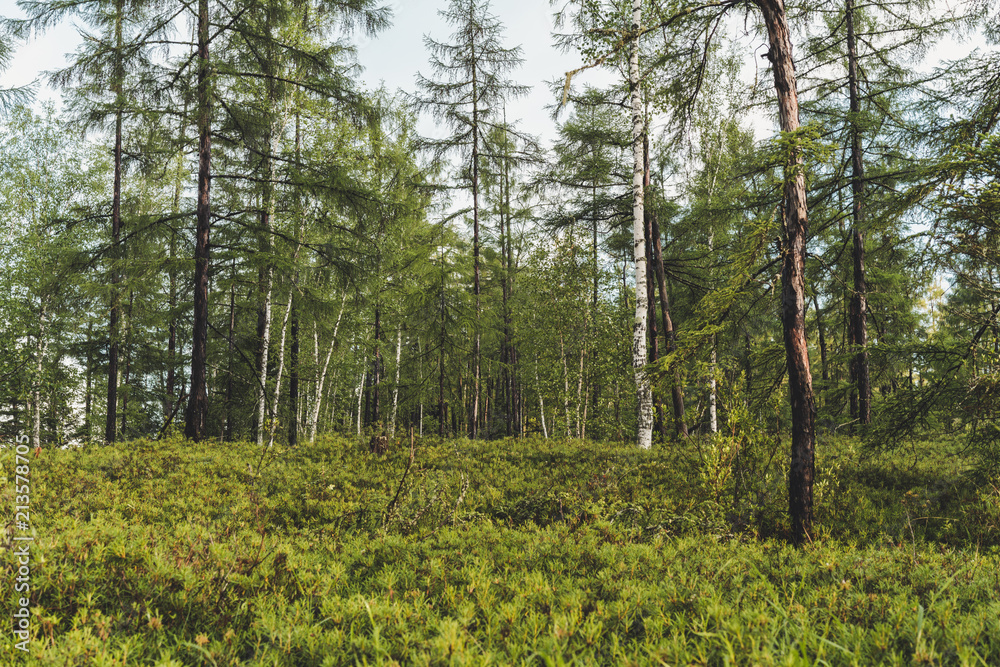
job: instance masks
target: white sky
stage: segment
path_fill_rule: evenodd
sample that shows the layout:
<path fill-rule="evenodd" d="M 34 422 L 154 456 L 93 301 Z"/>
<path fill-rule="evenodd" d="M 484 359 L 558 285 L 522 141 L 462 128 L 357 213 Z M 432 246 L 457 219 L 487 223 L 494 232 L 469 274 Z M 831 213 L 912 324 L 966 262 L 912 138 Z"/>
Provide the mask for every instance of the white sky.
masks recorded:
<path fill-rule="evenodd" d="M 553 136 L 555 126 L 544 107 L 553 100 L 544 81 L 563 78 L 565 72 L 582 64 L 576 55 L 560 53 L 551 46 L 552 11 L 547 0 L 494 0 L 492 10 L 505 26 L 504 42 L 507 47 L 522 46 L 525 65 L 510 76 L 516 83 L 532 86 L 528 96 L 511 102 L 508 108 L 508 120 L 521 119 L 523 131 L 539 136 Z M 423 36 L 428 35 L 438 41 L 448 42 L 454 29 L 439 16 L 438 10 L 446 6 L 447 0 L 386 0 L 393 13 L 392 26 L 373 38 L 357 35 L 358 59 L 364 70 L 362 78 L 367 87 L 375 89 L 383 82 L 390 93 L 400 89 L 413 93 L 417 71 L 431 77 Z M 18 45 L 11 68 L 0 73 L 0 88 L 29 84 L 43 71 L 61 68 L 80 41 L 75 29 L 71 25 L 63 24 L 25 45 Z M 0 16 L 13 17 L 23 16 L 13 0 L 0 0 Z M 59 100 L 59 92 L 40 86 L 36 100 Z M 425 121 L 420 128 L 425 134 L 434 132 L 434 126 Z M 579 80 L 598 81 L 592 72 Z"/>
<path fill-rule="evenodd" d="M 492 0 L 492 11 L 505 26 L 504 43 L 509 47 L 521 45 L 525 64 L 510 77 L 518 83 L 531 86 L 529 96 L 511 102 L 508 108 L 508 121 L 520 119 L 522 131 L 541 137 L 546 144 L 555 134 L 555 125 L 545 108 L 554 101 L 544 82 L 563 79 L 566 71 L 584 64 L 576 54 L 561 53 L 552 46 L 552 8 L 547 0 Z M 399 89 L 413 92 L 417 72 L 432 76 L 423 40 L 426 34 L 438 41 L 449 41 L 453 30 L 437 12 L 448 4 L 448 0 L 383 0 L 393 11 L 392 26 L 374 38 L 357 36 L 359 62 L 365 69 L 362 79 L 366 86 L 374 90 L 382 81 L 390 92 Z M 20 86 L 32 82 L 41 71 L 61 68 L 80 41 L 74 26 L 62 24 L 42 37 L 18 47 L 11 67 L 0 75 L 0 87 Z M 576 85 L 587 83 L 603 85 L 613 78 L 609 73 L 590 70 L 573 79 Z M 955 46 L 946 42 L 932 52 L 931 61 L 943 56 L 957 57 L 970 49 L 970 45 Z M 760 111 L 761 117 L 746 119 L 760 136 L 769 134 L 774 121 L 769 114 Z M 22 16 L 14 0 L 0 0 L 0 16 Z M 58 100 L 59 92 L 39 87 L 37 100 Z M 418 129 L 423 133 L 434 135 L 439 131 L 425 118 Z M 747 54 L 747 63 L 751 72 L 757 61 L 751 45 Z"/>

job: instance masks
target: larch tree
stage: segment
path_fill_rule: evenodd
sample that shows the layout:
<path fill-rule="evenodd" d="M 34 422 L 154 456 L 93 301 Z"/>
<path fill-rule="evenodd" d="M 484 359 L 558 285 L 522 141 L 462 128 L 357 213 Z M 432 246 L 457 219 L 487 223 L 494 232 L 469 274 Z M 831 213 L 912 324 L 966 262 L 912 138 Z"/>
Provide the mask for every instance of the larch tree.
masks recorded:
<path fill-rule="evenodd" d="M 503 25 L 489 11 L 489 0 L 453 0 L 448 8 L 439 13 L 456 29 L 449 44 L 424 37 L 431 56 L 432 78 L 417 74 L 418 92 L 414 99 L 417 109 L 429 112 L 453 132 L 452 136 L 438 140 L 427 139 L 424 143 L 439 158 L 456 152 L 461 156 L 459 180 L 468 187 L 471 197 L 473 236 L 473 290 L 475 301 L 475 325 L 472 355 L 473 392 L 469 425 L 472 437 L 477 437 L 481 418 L 481 301 L 480 178 L 481 160 L 486 147 L 489 130 L 501 124 L 504 101 L 526 94 L 527 87 L 516 84 L 506 77 L 522 63 L 520 47 L 509 48 L 502 45 Z"/>

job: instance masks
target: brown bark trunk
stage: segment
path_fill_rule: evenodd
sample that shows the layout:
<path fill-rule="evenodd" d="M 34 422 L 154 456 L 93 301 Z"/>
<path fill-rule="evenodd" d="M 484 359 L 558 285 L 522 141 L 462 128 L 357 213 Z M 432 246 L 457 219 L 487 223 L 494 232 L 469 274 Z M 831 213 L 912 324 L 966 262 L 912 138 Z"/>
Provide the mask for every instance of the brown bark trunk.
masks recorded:
<path fill-rule="evenodd" d="M 861 133 L 858 123 L 860 108 L 859 76 L 854 25 L 854 0 L 846 0 L 846 18 L 848 50 L 852 170 L 851 180 L 852 192 L 853 252 L 853 289 L 850 311 L 851 340 L 854 353 L 851 363 L 851 374 L 857 396 L 857 419 L 862 424 L 869 424 L 871 420 L 871 391 L 867 345 L 867 293 L 865 275 L 865 255 L 863 230 L 864 178 Z"/>
<path fill-rule="evenodd" d="M 792 149 L 785 170 L 783 223 L 782 320 L 792 418 L 792 440 L 789 476 L 789 508 L 791 517 L 793 541 L 798 544 L 811 538 L 813 519 L 813 494 L 815 435 L 814 428 L 815 410 L 805 328 L 805 289 L 804 284 L 807 226 L 807 206 L 802 154 L 800 150 Z M 784 6 L 782 0 L 755 0 L 762 12 L 769 38 L 770 48 L 766 56 L 772 64 L 782 132 L 791 133 L 799 129 L 799 111 L 791 41 Z"/>
<path fill-rule="evenodd" d="M 115 443 L 117 431 L 117 397 L 119 364 L 119 289 L 120 279 L 118 263 L 120 258 L 121 202 L 123 99 L 123 69 L 121 61 L 123 8 L 120 0 L 117 4 L 117 11 L 115 31 L 116 43 L 114 82 L 117 109 L 115 116 L 115 140 L 113 156 L 112 247 L 111 294 L 112 301 L 109 318 L 108 379 L 107 385 L 106 422 L 105 442 Z"/>
<path fill-rule="evenodd" d="M 670 312 L 669 300 L 665 280 L 665 271 L 663 263 L 661 237 L 657 217 L 653 215 L 650 222 L 653 243 L 654 265 L 660 298 L 660 304 L 665 342 L 665 350 L 668 355 L 676 349 L 676 336 Z M 672 391 L 672 403 L 676 431 L 678 435 L 686 438 L 689 434 L 684 418 L 685 407 L 679 369 L 675 370 Z"/>
<path fill-rule="evenodd" d="M 122 156 L 122 114 L 120 110 L 116 113 L 116 129 L 115 133 L 112 217 L 112 260 L 114 264 L 111 271 L 112 299 L 109 321 L 108 378 L 107 387 L 107 408 L 105 440 L 109 444 L 115 442 L 117 431 L 117 418 L 119 358 L 119 321 L 120 315 L 119 292 L 120 278 L 117 264 L 119 260 L 121 219 L 120 211 Z"/>
<path fill-rule="evenodd" d="M 210 257 L 210 212 L 211 144 L 210 133 L 211 113 L 209 83 L 209 39 L 208 0 L 199 0 L 198 29 L 199 62 L 197 91 L 198 97 L 199 161 L 194 287 L 194 318 L 192 348 L 191 385 L 186 413 L 185 436 L 195 441 L 201 440 L 206 434 L 208 412 L 206 378 L 208 317 L 208 277 Z"/>
<path fill-rule="evenodd" d="M 478 435 L 481 372 L 480 363 L 481 350 L 480 327 L 481 295 L 480 272 L 479 219 L 479 148 L 478 144 L 479 134 L 479 121 L 477 67 L 472 67 L 472 182 L 474 237 L 473 242 L 474 266 L 475 324 L 473 347 L 473 368 L 474 380 L 471 422 L 471 438 L 476 439 Z M 475 43 L 473 43 L 470 62 L 476 62 Z"/>

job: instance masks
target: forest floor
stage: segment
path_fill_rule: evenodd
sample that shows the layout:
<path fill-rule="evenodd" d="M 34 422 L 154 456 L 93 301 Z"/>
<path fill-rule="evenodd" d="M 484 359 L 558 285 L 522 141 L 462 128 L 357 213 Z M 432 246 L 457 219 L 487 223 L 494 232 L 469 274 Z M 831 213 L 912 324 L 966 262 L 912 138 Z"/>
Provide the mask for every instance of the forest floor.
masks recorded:
<path fill-rule="evenodd" d="M 291 450 L 240 444 L 136 441 L 115 446 L 45 451 L 30 460 L 30 641 L 24 654 L 9 631 L 0 652 L 0 663 L 40 665 L 451 665 L 1000 664 L 1000 483 L 975 473 L 955 442 L 937 439 L 890 457 L 869 456 L 849 437 L 822 441 L 817 452 L 817 537 L 799 550 L 788 545 L 783 470 L 786 446 L 773 437 L 693 438 L 642 452 L 628 445 L 536 438 L 481 442 L 395 439 L 386 454 L 373 454 L 363 439 L 327 437 Z M 13 450 L 3 450 L 2 504 L 13 514 L 15 495 Z M 18 577 L 16 532 L 11 521 L 5 534 L 4 582 Z M 12 619 L 22 594 L 4 586 L 4 597 Z"/>

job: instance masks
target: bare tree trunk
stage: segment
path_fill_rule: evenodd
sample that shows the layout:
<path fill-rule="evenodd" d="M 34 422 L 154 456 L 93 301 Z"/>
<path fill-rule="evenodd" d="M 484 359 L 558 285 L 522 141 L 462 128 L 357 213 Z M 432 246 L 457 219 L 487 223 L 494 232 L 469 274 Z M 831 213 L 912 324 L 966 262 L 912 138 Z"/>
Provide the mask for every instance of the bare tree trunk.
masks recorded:
<path fill-rule="evenodd" d="M 342 298 L 342 303 L 333 331 L 330 346 L 322 367 L 316 391 L 316 399 L 314 404 L 310 421 L 310 442 L 314 441 L 316 436 L 323 390 L 327 374 L 330 361 L 337 342 L 337 337 L 346 301 L 346 291 Z"/>
<path fill-rule="evenodd" d="M 644 247 L 645 243 L 643 169 L 643 124 L 639 75 L 638 46 L 638 36 L 641 20 L 642 0 L 633 0 L 632 40 L 629 61 L 629 84 L 631 99 L 633 155 L 633 256 L 635 263 L 635 283 L 636 304 L 633 328 L 632 361 L 635 376 L 637 400 L 637 446 L 642 449 L 650 449 L 652 445 L 652 431 L 653 419 L 651 386 L 645 368 L 647 358 L 646 345 L 646 325 L 648 305 L 646 282 L 647 270 Z"/>
<path fill-rule="evenodd" d="M 292 308 L 292 297 L 290 293 L 288 306 L 283 319 L 279 351 L 279 364 L 276 375 L 275 389 L 272 406 L 269 415 L 271 422 L 268 429 L 269 433 L 268 447 L 273 446 L 277 427 L 277 408 L 280 399 L 281 383 L 283 375 L 285 358 L 284 352 L 286 339 L 287 327 Z"/>
<path fill-rule="evenodd" d="M 536 359 L 534 371 L 538 396 L 540 415 L 541 426 L 543 431 L 543 435 L 545 439 L 548 439 L 548 435 L 545 418 L 545 413 L 544 402 L 537 367 L 537 359 Z"/>
<path fill-rule="evenodd" d="M 867 289 L 865 277 L 865 259 L 864 236 L 862 229 L 864 209 L 864 177 L 861 132 L 858 123 L 860 108 L 859 76 L 854 21 L 854 0 L 847 0 L 846 9 L 847 42 L 848 50 L 852 171 L 851 178 L 852 192 L 853 280 L 854 286 L 850 310 L 852 344 L 854 356 L 851 362 L 851 374 L 858 397 L 858 419 L 861 424 L 869 424 L 871 420 L 871 391 L 867 345 Z"/>
<path fill-rule="evenodd" d="M 44 370 L 44 358 L 47 352 L 48 343 L 46 333 L 47 297 L 43 297 L 39 317 L 39 331 L 36 343 L 36 352 L 37 356 L 35 374 L 32 385 L 33 414 L 32 423 L 32 446 L 37 449 L 41 446 L 41 389 Z"/>
<path fill-rule="evenodd" d="M 229 443 L 233 438 L 233 408 L 232 404 L 233 400 L 233 360 L 235 325 L 235 260 L 233 260 L 233 267 L 234 279 L 230 287 L 230 311 L 228 335 L 227 358 L 226 408 L 226 414 L 224 440 Z"/>
<path fill-rule="evenodd" d="M 584 437 L 584 424 L 581 420 L 581 405 L 584 405 L 583 419 L 585 420 L 586 411 L 585 406 L 586 401 L 583 393 L 585 366 L 586 346 L 581 346 L 580 359 L 577 387 L 576 416 L 576 427 L 577 437 L 581 439 Z"/>
<path fill-rule="evenodd" d="M 659 227 L 657 217 L 649 214 L 649 231 L 652 239 L 651 246 L 659 295 L 661 315 L 664 332 L 666 354 L 671 354 L 676 348 L 676 334 L 673 325 L 666 286 Z M 686 438 L 689 434 L 684 418 L 685 411 L 682 384 L 679 370 L 675 369 L 673 374 L 674 378 L 672 389 L 672 404 L 674 416 L 675 428 L 678 435 Z"/>
<path fill-rule="evenodd" d="M 567 359 L 565 353 L 563 336 L 560 332 L 560 346 L 561 360 L 563 369 L 564 391 L 564 408 L 566 424 L 566 437 L 571 438 L 571 428 L 572 422 L 570 417 L 569 396 L 569 383 Z"/>
<path fill-rule="evenodd" d="M 472 168 L 473 214 L 474 237 L 473 242 L 474 267 L 475 327 L 473 346 L 473 368 L 474 380 L 471 431 L 471 439 L 477 439 L 478 433 L 481 369 L 481 334 L 480 330 L 481 306 L 479 216 L 479 106 L 477 73 L 478 68 L 472 66 L 472 100 L 473 108 L 472 127 Z M 475 41 L 473 40 L 470 62 L 476 62 Z"/>
<path fill-rule="evenodd" d="M 357 413 L 357 435 L 361 436 L 362 406 L 362 396 L 366 373 L 363 368 L 359 381 L 357 392 L 358 396 Z"/>
<path fill-rule="evenodd" d="M 208 406 L 206 380 L 208 317 L 208 277 L 210 258 L 210 189 L 211 167 L 211 106 L 209 84 L 210 71 L 209 58 L 209 23 L 208 0 L 199 0 L 198 5 L 198 81 L 197 90 L 198 104 L 199 160 L 194 289 L 194 317 L 189 401 L 186 412 L 185 437 L 199 442 L 206 434 Z"/>
<path fill-rule="evenodd" d="M 789 476 L 789 502 L 793 540 L 798 544 L 811 538 L 813 522 L 813 494 L 815 438 L 814 424 L 815 410 L 805 328 L 805 268 L 807 221 L 806 189 L 801 150 L 793 150 L 785 167 L 783 226 L 782 319 L 792 418 L 792 440 Z M 768 33 L 770 48 L 767 55 L 772 65 L 778 101 L 781 130 L 789 134 L 799 129 L 799 112 L 791 41 L 784 6 L 782 0 L 755 0 L 761 10 Z"/>
<path fill-rule="evenodd" d="M 299 325 L 299 316 L 295 298 L 293 293 L 290 297 L 289 309 L 292 313 L 291 318 L 290 380 L 289 385 L 289 415 L 288 446 L 293 447 L 297 445 L 299 414 L 299 374 L 300 369 L 299 356 L 300 348 Z"/>
<path fill-rule="evenodd" d="M 397 327 L 397 343 L 394 384 L 393 389 L 393 398 L 392 407 L 389 430 L 389 435 L 393 436 L 395 431 L 398 405 L 398 395 L 400 375 L 401 349 L 401 323 Z"/>

